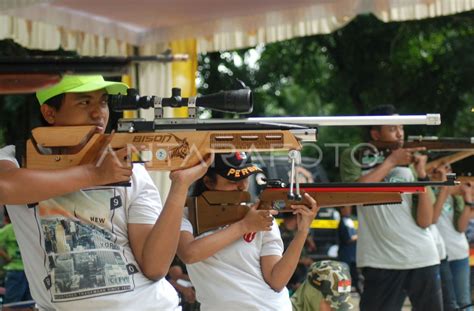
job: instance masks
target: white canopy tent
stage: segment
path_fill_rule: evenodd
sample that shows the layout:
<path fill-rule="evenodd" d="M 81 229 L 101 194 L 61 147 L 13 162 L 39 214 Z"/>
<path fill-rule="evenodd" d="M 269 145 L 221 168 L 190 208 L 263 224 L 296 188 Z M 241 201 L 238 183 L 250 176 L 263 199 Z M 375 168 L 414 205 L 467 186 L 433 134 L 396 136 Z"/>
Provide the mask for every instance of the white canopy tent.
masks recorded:
<path fill-rule="evenodd" d="M 149 45 L 166 44 L 171 41 L 185 39 L 197 39 L 197 52 L 234 49 L 251 46 L 261 43 L 268 43 L 297 37 L 331 32 L 347 23 L 358 14 L 372 12 L 383 21 L 399 21 L 425 18 L 452 14 L 474 9 L 474 0 L 276 0 L 249 0 L 229 1 L 207 0 L 100 0 L 3 0 L 0 5 L 0 39 L 11 38 L 27 48 L 51 50 L 61 47 L 77 51 L 83 55 L 129 55 L 131 51 L 128 46 L 144 47 Z"/>
<path fill-rule="evenodd" d="M 141 55 L 150 55 L 162 52 L 180 40 L 193 40 L 192 50 L 192 59 L 197 53 L 221 50 L 229 50 L 284 40 L 302 36 L 329 33 L 345 25 L 358 14 L 371 12 L 384 22 L 420 19 L 452 14 L 474 9 L 474 0 L 267 0 L 249 0 L 229 1 L 207 0 L 15 0 L 1 0 L 0 5 L 0 39 L 12 39 L 24 47 L 32 49 L 54 50 L 60 48 L 77 51 L 80 55 L 97 56 L 129 56 L 137 52 Z M 136 74 L 140 85 L 140 93 L 168 96 L 173 83 L 171 64 L 150 64 L 142 65 Z M 158 177 L 157 183 L 166 184 L 167 177 Z M 187 78 L 191 81 L 194 76 L 192 72 Z M 161 188 L 163 195 L 168 190 Z"/>

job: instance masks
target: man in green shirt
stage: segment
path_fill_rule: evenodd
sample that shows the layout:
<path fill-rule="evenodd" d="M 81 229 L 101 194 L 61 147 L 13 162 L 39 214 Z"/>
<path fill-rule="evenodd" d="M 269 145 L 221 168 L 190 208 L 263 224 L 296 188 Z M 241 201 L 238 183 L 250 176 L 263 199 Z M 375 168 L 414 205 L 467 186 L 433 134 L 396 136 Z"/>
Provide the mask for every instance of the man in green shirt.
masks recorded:
<path fill-rule="evenodd" d="M 429 228 L 433 222 L 433 202 L 431 194 L 427 191 L 416 196 L 409 194 L 402 194 L 402 202 L 398 204 L 384 204 L 358 207 L 358 219 L 359 223 L 356 256 L 357 267 L 361 269 L 364 277 L 364 287 L 360 302 L 360 311 L 397 311 L 401 309 L 406 296 L 410 298 L 413 308 L 417 310 L 436 311 L 442 310 L 442 297 L 439 268 L 439 254 L 432 234 Z M 358 150 L 347 149 L 341 156 L 340 172 L 342 181 L 367 183 L 380 182 L 392 183 L 421 181 L 426 178 L 426 156 L 417 153 L 421 148 L 398 148 L 390 153 L 387 157 L 374 159 L 376 166 L 364 167 L 367 163 L 363 157 L 360 161 L 352 155 Z M 380 126 L 371 126 L 368 133 L 370 141 L 404 144 L 404 129 L 402 125 L 382 125 Z M 391 105 L 382 105 L 374 108 L 368 113 L 376 118 L 380 115 L 397 115 L 395 107 Z"/>

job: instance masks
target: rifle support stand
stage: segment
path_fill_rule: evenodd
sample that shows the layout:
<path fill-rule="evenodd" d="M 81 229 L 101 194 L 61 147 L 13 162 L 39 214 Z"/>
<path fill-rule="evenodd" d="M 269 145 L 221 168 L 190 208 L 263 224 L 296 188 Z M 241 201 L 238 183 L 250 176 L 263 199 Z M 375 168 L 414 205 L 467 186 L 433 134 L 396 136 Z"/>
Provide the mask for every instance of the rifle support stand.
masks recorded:
<path fill-rule="evenodd" d="M 301 164 L 301 155 L 300 151 L 294 150 L 290 150 L 288 154 L 289 160 L 291 164 L 290 185 L 289 189 L 288 198 L 289 200 L 300 201 L 302 200 L 302 197 L 300 193 L 299 180 L 297 175 L 296 174 L 296 166 Z M 292 192 L 295 187 L 296 189 L 296 193 Z"/>

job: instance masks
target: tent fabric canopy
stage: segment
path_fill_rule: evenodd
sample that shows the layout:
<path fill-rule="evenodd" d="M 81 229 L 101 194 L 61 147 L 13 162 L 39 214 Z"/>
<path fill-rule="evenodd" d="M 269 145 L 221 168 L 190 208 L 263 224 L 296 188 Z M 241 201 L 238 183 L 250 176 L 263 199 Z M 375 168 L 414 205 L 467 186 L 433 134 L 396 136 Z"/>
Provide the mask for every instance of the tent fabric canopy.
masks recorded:
<path fill-rule="evenodd" d="M 227 1 L 205 0 L 198 1 L 186 0 L 98 0 L 6 0 L 0 7 L 0 39 L 11 38 L 27 48 L 53 50 L 61 47 L 68 50 L 77 50 L 81 55 L 108 56 L 130 56 L 133 46 L 139 47 L 152 44 L 161 44 L 184 39 L 196 39 L 198 52 L 206 52 L 220 50 L 229 50 L 289 39 L 296 37 L 328 33 L 345 25 L 358 14 L 371 12 L 384 22 L 418 19 L 453 14 L 474 9 L 474 0 L 274 0 L 270 1 L 256 0 Z"/>

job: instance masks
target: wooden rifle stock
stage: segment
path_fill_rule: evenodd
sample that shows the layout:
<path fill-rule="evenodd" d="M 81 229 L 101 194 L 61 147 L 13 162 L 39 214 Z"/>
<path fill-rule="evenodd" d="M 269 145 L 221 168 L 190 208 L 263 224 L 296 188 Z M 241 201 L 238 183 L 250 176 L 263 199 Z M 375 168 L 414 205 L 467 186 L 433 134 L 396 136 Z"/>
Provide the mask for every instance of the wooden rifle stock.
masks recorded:
<path fill-rule="evenodd" d="M 204 156 L 210 153 L 222 153 L 240 151 L 264 151 L 301 150 L 300 140 L 288 130 L 224 130 L 202 131 L 182 130 L 184 131 L 165 131 L 126 133 L 114 133 L 110 143 L 113 149 L 128 147 L 134 147 L 138 149 L 144 145 L 148 148 L 146 153 L 142 153 L 139 162 L 145 162 L 146 169 L 155 170 L 172 170 L 194 166 L 202 160 Z M 37 169 L 51 169 L 64 168 L 87 163 L 86 158 L 92 161 L 95 157 L 89 156 L 100 149 L 98 145 L 108 134 L 94 134 L 95 126 L 68 126 L 66 127 L 51 127 L 37 128 L 32 131 L 32 138 L 27 143 L 27 167 Z M 80 150 L 74 154 L 64 154 L 53 150 L 75 147 Z M 53 153 L 42 152 L 37 146 L 52 148 Z"/>
<path fill-rule="evenodd" d="M 427 172 L 430 172 L 441 165 L 453 164 L 454 163 L 474 155 L 474 151 L 462 151 L 449 155 L 445 156 L 429 162 L 427 163 L 425 168 Z"/>
<path fill-rule="evenodd" d="M 352 184 L 340 183 L 314 184 L 301 184 L 301 194 L 308 193 L 315 199 L 321 208 L 336 207 L 351 205 L 367 205 L 398 204 L 402 202 L 402 193 L 420 193 L 425 191 L 425 185 L 450 185 L 455 183 L 451 180 L 444 183 L 394 183 L 373 183 L 369 184 L 359 183 Z M 189 219 L 192 224 L 196 236 L 208 231 L 236 222 L 244 218 L 249 209 L 248 205 L 244 204 L 251 202 L 249 193 L 241 191 L 208 191 L 197 197 L 188 198 L 187 205 L 189 213 Z M 301 204 L 301 201 L 293 201 L 288 199 L 289 187 L 268 187 L 260 193 L 259 209 L 276 209 L 281 212 L 291 212 L 290 205 Z"/>
<path fill-rule="evenodd" d="M 196 197 L 188 197 L 186 204 L 188 211 L 188 218 L 193 225 L 194 233 L 197 236 L 204 232 L 218 228 L 235 222 L 245 217 L 245 216 L 249 209 L 248 205 L 242 204 L 243 203 L 250 202 L 250 194 L 245 191 L 207 191 Z"/>

